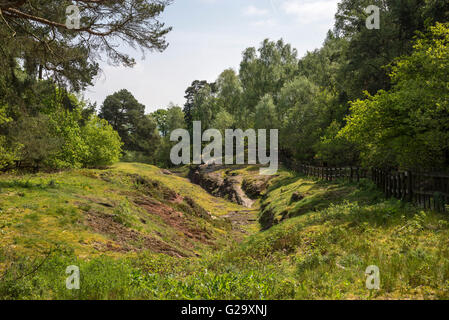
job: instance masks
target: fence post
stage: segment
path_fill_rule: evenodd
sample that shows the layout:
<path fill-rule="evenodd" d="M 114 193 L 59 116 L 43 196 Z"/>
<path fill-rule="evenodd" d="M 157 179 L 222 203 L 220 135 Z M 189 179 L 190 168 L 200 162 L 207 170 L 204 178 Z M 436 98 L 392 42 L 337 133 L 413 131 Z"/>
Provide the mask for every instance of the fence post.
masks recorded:
<path fill-rule="evenodd" d="M 407 197 L 407 201 L 409 202 L 413 202 L 413 198 L 412 181 L 412 172 L 410 171 L 406 171 L 405 173 L 406 177 L 406 181 Z"/>

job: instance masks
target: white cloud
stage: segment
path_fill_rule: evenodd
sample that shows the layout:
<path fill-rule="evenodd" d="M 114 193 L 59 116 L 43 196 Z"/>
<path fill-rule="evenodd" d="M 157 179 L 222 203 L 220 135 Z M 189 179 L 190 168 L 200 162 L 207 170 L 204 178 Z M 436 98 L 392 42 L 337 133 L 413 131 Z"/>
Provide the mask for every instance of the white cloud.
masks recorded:
<path fill-rule="evenodd" d="M 252 6 L 249 6 L 245 9 L 244 14 L 248 16 L 265 16 L 269 14 L 271 12 L 267 9 L 257 8 L 257 7 L 250 5 Z"/>
<path fill-rule="evenodd" d="M 286 14 L 291 15 L 296 17 L 299 23 L 304 24 L 308 24 L 318 22 L 333 20 L 337 7 L 339 0 L 286 0 L 281 3 L 280 7 L 282 11 Z"/>

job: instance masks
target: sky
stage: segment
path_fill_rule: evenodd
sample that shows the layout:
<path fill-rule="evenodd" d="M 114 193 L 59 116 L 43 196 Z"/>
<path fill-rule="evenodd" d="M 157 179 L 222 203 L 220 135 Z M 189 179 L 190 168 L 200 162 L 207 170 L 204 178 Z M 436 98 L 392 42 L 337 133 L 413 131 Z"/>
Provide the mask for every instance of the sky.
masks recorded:
<path fill-rule="evenodd" d="M 167 35 L 168 48 L 163 53 L 146 53 L 144 58 L 140 52 L 133 52 L 137 62 L 133 68 L 115 67 L 101 62 L 102 73 L 96 78 L 95 85 L 85 92 L 85 98 L 100 105 L 107 96 L 121 89 L 127 89 L 135 96 L 137 100 L 145 105 L 147 113 L 166 107 L 171 103 L 182 106 L 185 102 L 184 93 L 187 87 L 195 80 L 215 81 L 221 72 L 229 67 L 238 71 L 243 51 L 250 46 L 258 48 L 263 39 L 277 40 L 281 38 L 298 50 L 299 57 L 321 46 L 328 30 L 332 29 L 338 0 L 175 0 L 161 15 L 160 20 L 174 29 Z M 127 52 L 132 49 L 124 48 Z"/>

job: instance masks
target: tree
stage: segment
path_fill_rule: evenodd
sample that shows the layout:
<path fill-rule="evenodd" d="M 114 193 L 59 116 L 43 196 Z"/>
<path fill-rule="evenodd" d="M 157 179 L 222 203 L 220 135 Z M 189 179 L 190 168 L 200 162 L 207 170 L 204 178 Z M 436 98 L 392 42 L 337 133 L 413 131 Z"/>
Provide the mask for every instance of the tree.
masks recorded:
<path fill-rule="evenodd" d="M 106 98 L 101 108 L 99 117 L 108 121 L 111 125 L 118 133 L 122 140 L 124 150 L 129 151 L 143 153 L 146 158 L 151 158 L 155 153 L 158 146 L 160 137 L 158 132 L 156 120 L 152 117 L 145 115 L 145 106 L 137 101 L 131 93 L 124 88 Z"/>
<path fill-rule="evenodd" d="M 111 141 L 111 137 L 116 136 L 117 144 L 122 144 L 118 135 L 111 127 L 106 127 L 100 123 L 96 116 L 91 113 L 91 107 L 87 107 L 85 102 L 77 99 L 75 95 L 68 93 L 63 93 L 67 100 L 60 99 L 59 94 L 65 91 L 56 87 L 53 92 L 44 91 L 39 95 L 41 106 L 29 109 L 34 110 L 31 114 L 23 113 L 14 118 L 7 118 L 5 122 L 0 111 L 1 130 L 6 134 L 0 139 L 3 141 L 2 146 L 9 158 L 6 168 L 10 168 L 14 160 L 20 167 L 49 168 L 53 169 L 66 168 L 80 168 L 86 166 L 104 165 L 108 162 L 115 161 L 116 157 L 110 155 L 120 153 L 120 148 L 116 149 Z"/>
<path fill-rule="evenodd" d="M 191 86 L 187 88 L 185 92 L 185 96 L 186 102 L 184 106 L 183 111 L 185 115 L 185 121 L 189 130 L 192 130 L 193 126 L 193 114 L 195 106 L 195 97 L 199 92 L 199 91 L 207 85 L 211 86 L 209 85 L 207 81 L 203 80 L 204 81 L 196 80 L 192 82 Z"/>
<path fill-rule="evenodd" d="M 323 164 L 336 167 L 340 166 L 357 165 L 359 153 L 355 144 L 350 142 L 344 137 L 340 135 L 341 125 L 335 120 L 324 130 L 324 134 L 320 137 L 320 141 L 315 144 L 314 149 L 316 153 L 315 158 L 318 161 Z"/>
<path fill-rule="evenodd" d="M 168 135 L 173 131 L 177 129 L 182 129 L 186 128 L 186 125 L 184 119 L 184 114 L 181 108 L 178 106 L 171 104 L 167 110 L 167 120 L 166 118 L 167 131 Z"/>
<path fill-rule="evenodd" d="M 332 102 L 333 96 L 329 94 L 326 90 L 321 90 L 313 83 L 308 79 L 303 76 L 299 76 L 292 81 L 288 82 L 281 91 L 277 108 L 280 125 L 280 149 L 283 156 L 287 158 L 295 157 L 298 160 L 309 162 L 313 160 L 315 155 L 314 145 L 318 142 L 323 131 L 332 121 L 329 117 L 329 109 L 333 106 Z"/>
<path fill-rule="evenodd" d="M 167 117 L 167 110 L 163 109 L 159 109 L 157 110 L 151 114 L 151 117 L 156 121 L 158 130 L 162 137 L 163 137 L 167 136 L 168 132 Z"/>
<path fill-rule="evenodd" d="M 312 104 L 314 98 L 318 92 L 318 87 L 307 78 L 303 76 L 299 76 L 293 80 L 286 83 L 284 87 L 280 90 L 277 107 L 277 112 L 279 119 L 280 123 L 286 123 L 289 111 L 296 108 L 296 109 L 304 107 L 308 105 Z"/>
<path fill-rule="evenodd" d="M 336 16 L 335 31 L 338 36 L 342 36 L 348 39 L 349 43 L 345 53 L 347 62 L 340 70 L 338 77 L 339 81 L 344 84 L 345 90 L 350 100 L 354 100 L 363 97 L 363 92 L 367 91 L 372 95 L 381 89 L 389 90 L 391 86 L 388 70 L 383 67 L 393 62 L 396 57 L 410 54 L 412 50 L 413 38 L 417 31 L 423 31 L 429 26 L 438 22 L 449 21 L 449 2 L 445 1 L 398 0 L 344 0 L 339 3 Z M 371 5 L 377 5 L 381 10 L 381 24 L 379 30 L 367 30 L 365 23 L 368 16 L 364 9 Z"/>
<path fill-rule="evenodd" d="M 276 107 L 270 94 L 266 94 L 260 101 L 257 105 L 254 117 L 255 129 L 279 129 L 280 125 L 279 126 L 278 116 L 276 111 Z"/>
<path fill-rule="evenodd" d="M 225 131 L 228 129 L 232 129 L 234 126 L 235 121 L 232 115 L 226 111 L 222 109 L 216 116 L 211 127 L 218 130 L 223 134 L 221 135 L 225 136 Z"/>
<path fill-rule="evenodd" d="M 0 134 L 0 170 L 6 168 L 12 164 L 15 159 L 17 155 L 16 154 L 17 151 L 15 147 L 12 147 L 8 145 L 6 136 Z M 11 121 L 12 119 L 6 116 L 6 108 L 4 107 L 0 107 L 0 127 L 3 127 L 7 125 L 7 123 Z"/>
<path fill-rule="evenodd" d="M 213 89 L 210 85 L 206 85 L 198 91 L 194 97 L 193 108 L 191 113 L 193 121 L 201 121 L 203 130 L 208 130 L 206 129 L 212 128 L 212 124 L 216 116 L 220 110 L 221 106 L 219 102 L 214 93 Z"/>
<path fill-rule="evenodd" d="M 161 141 L 156 154 L 155 160 L 158 165 L 164 167 L 169 167 L 173 166 L 170 160 L 170 152 L 172 148 L 176 143 L 170 141 L 170 134 L 173 130 L 186 128 L 183 110 L 178 106 L 171 104 L 170 105 L 167 110 L 163 110 L 165 115 L 165 120 L 164 125 L 166 129 L 166 135 L 162 137 Z"/>
<path fill-rule="evenodd" d="M 344 92 L 344 89 L 341 82 L 337 77 L 339 71 L 346 62 L 345 50 L 348 44 L 348 39 L 341 37 L 337 37 L 333 32 L 329 31 L 325 40 L 322 48 L 307 53 L 303 58 L 299 60 L 299 74 L 305 77 L 318 86 L 326 89 L 335 95 Z"/>
<path fill-rule="evenodd" d="M 282 39 L 276 42 L 265 39 L 258 50 L 254 48 L 249 48 L 244 51 L 239 73 L 242 86 L 244 91 L 243 100 L 242 104 L 246 107 L 247 114 L 253 113 L 261 98 L 267 94 L 271 94 L 276 104 L 277 96 L 280 90 L 287 81 L 293 79 L 297 74 L 298 68 L 297 51 L 288 44 L 285 44 Z"/>
<path fill-rule="evenodd" d="M 143 51 L 163 51 L 167 46 L 165 36 L 171 29 L 166 27 L 157 19 L 171 0 L 103 0 L 99 1 L 85 0 L 75 1 L 80 13 L 80 26 L 66 24 L 67 16 L 66 10 L 74 2 L 69 0 L 0 0 L 0 8 L 1 12 L 0 27 L 2 54 L 6 59 L 1 58 L 2 69 L 8 70 L 14 67 L 13 59 L 20 58 L 24 59 L 27 73 L 41 79 L 45 77 L 58 80 L 71 85 L 74 90 L 82 89 L 91 84 L 91 80 L 98 70 L 97 58 L 99 54 L 105 54 L 111 63 L 127 66 L 135 65 L 134 59 L 124 52 L 119 50 L 118 44 L 125 43 L 134 48 L 139 48 Z"/>
<path fill-rule="evenodd" d="M 391 76 L 393 87 L 388 91 L 381 90 L 374 96 L 367 94 L 366 100 L 357 100 L 352 103 L 351 114 L 347 119 L 347 124 L 342 130 L 340 135 L 357 144 L 361 148 L 363 161 L 369 165 L 396 167 L 436 167 L 449 165 L 449 24 L 438 24 L 430 29 L 429 33 L 420 37 L 415 43 L 414 50 L 411 55 L 398 60 L 393 66 Z"/>
<path fill-rule="evenodd" d="M 152 158 L 156 151 L 160 142 L 160 136 L 157 129 L 157 125 L 155 120 L 150 116 L 145 115 L 138 119 L 136 125 L 135 130 L 131 132 L 132 145 L 132 149 L 129 150 L 143 153 L 146 157 Z"/>
<path fill-rule="evenodd" d="M 221 73 L 216 82 L 217 92 L 217 97 L 221 106 L 220 110 L 221 109 L 225 110 L 229 115 L 233 115 L 235 118 L 237 123 L 236 125 L 240 127 L 244 126 L 244 111 L 245 109 L 242 105 L 242 96 L 243 90 L 240 81 L 239 77 L 233 69 L 227 69 Z"/>

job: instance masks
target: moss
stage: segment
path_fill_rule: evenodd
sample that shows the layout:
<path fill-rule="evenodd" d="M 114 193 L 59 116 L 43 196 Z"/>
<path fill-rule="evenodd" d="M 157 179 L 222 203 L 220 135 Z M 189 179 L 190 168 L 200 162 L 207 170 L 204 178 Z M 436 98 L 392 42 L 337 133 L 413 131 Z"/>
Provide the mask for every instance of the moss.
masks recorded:
<path fill-rule="evenodd" d="M 262 231 L 257 230 L 255 222 L 244 229 L 249 233 L 240 233 L 240 243 L 233 241 L 231 225 L 215 217 L 243 210 L 239 206 L 211 196 L 182 177 L 162 174 L 156 167 L 137 164 L 119 164 L 108 170 L 76 170 L 58 173 L 18 176 L 0 175 L 0 278 L 0 299 L 449 299 L 449 217 L 442 214 L 424 211 L 396 200 L 386 200 L 367 180 L 357 184 L 320 182 L 283 170 L 271 182 L 262 200 L 260 220 L 268 227 Z M 148 250 L 124 252 L 111 245 L 113 237 L 94 230 L 84 222 L 92 214 L 96 214 L 134 232 L 152 237 L 189 257 L 172 256 Z M 195 241 L 150 210 L 165 206 L 185 215 L 187 225 L 203 231 L 215 239 L 208 244 Z M 82 274 L 81 291 L 70 291 L 65 288 L 65 268 L 69 265 L 79 265 Z M 381 290 L 373 291 L 367 290 L 365 271 L 370 264 L 380 268 Z M 42 266 L 19 280 L 16 276 L 31 270 L 43 260 Z M 247 174 L 258 174 L 255 170 L 241 167 L 236 170 Z M 290 201 L 295 192 L 305 196 L 301 201 Z M 137 247 L 144 245 L 139 239 L 133 239 L 128 245 Z M 181 195 L 185 201 L 171 202 L 174 193 Z M 205 219 L 205 212 L 212 212 L 213 216 Z M 255 212 L 246 211 L 251 217 Z M 52 254 L 45 258 L 51 248 Z"/>
<path fill-rule="evenodd" d="M 0 175 L 0 183 L 2 190 L 0 197 L 1 210 L 0 215 L 0 247 L 13 247 L 18 254 L 32 255 L 60 245 L 71 247 L 80 256 L 94 256 L 104 254 L 115 257 L 128 255 L 127 250 L 120 250 L 119 238 L 108 229 L 99 227 L 97 222 L 93 221 L 97 216 L 110 217 L 112 221 L 143 235 L 147 235 L 165 242 L 178 251 L 205 251 L 207 245 L 183 235 L 180 239 L 179 231 L 159 215 L 146 210 L 139 204 L 139 200 L 153 201 L 164 204 L 168 210 L 174 210 L 185 213 L 183 218 L 185 227 L 198 225 L 218 241 L 231 238 L 226 225 L 205 219 L 210 217 L 200 203 L 207 203 L 211 208 L 221 204 L 221 210 L 226 213 L 239 207 L 222 200 L 218 201 L 200 188 L 190 189 L 190 184 L 185 179 L 172 176 L 166 178 L 161 174 L 155 174 L 157 168 L 150 166 L 135 166 L 126 164 L 121 170 L 74 170 L 50 174 L 44 173 L 23 176 L 9 175 Z M 171 179 L 179 180 L 170 185 L 195 195 L 195 199 L 181 207 L 174 200 L 177 196 L 177 192 L 164 184 Z"/>

